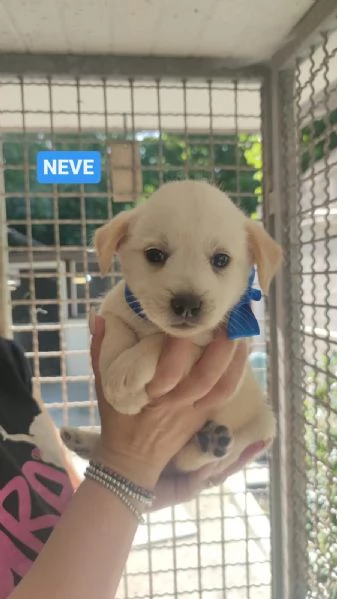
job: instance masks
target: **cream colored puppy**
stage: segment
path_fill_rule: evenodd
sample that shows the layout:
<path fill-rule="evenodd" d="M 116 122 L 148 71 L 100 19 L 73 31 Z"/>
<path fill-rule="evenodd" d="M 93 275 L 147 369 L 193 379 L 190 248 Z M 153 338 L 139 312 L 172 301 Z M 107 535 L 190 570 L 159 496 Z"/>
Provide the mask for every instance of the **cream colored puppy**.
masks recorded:
<path fill-rule="evenodd" d="M 256 264 L 262 290 L 267 293 L 272 279 L 281 261 L 281 249 L 260 225 L 248 219 L 230 200 L 226 194 L 207 182 L 187 181 L 164 184 L 147 202 L 117 216 L 95 233 L 95 245 L 102 275 L 108 273 L 114 254 L 118 253 L 124 278 L 107 295 L 102 304 L 100 312 L 105 319 L 105 337 L 101 348 L 100 369 L 104 393 L 107 400 L 117 411 L 127 414 L 137 414 L 149 401 L 145 388 L 153 378 L 166 334 L 178 337 L 189 337 L 196 345 L 190 368 L 200 356 L 203 347 L 208 344 L 219 327 L 230 328 L 233 338 L 245 335 L 245 330 L 255 326 L 254 317 L 249 312 L 252 266 Z M 212 461 L 222 459 L 225 467 L 233 463 L 247 446 L 257 441 L 272 439 L 275 434 L 275 418 L 248 364 L 242 382 L 234 396 L 215 412 L 212 418 L 175 458 L 175 465 L 182 471 L 194 470 Z M 62 437 L 67 445 L 82 455 L 89 454 L 96 439 L 95 434 L 81 433 L 73 429 L 64 429 Z M 236 309 L 243 297 L 248 304 Z"/>

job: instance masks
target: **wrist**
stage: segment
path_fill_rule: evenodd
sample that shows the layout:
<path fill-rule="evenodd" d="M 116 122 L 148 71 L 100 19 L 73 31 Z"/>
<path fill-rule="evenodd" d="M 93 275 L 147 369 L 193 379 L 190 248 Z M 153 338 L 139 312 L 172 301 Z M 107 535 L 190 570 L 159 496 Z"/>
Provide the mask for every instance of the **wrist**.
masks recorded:
<path fill-rule="evenodd" d="M 151 508 L 155 498 L 152 492 L 136 485 L 128 479 L 119 474 L 115 471 L 99 462 L 91 460 L 89 465 L 85 473 L 85 478 L 92 480 L 104 487 L 118 497 L 121 502 L 132 512 L 139 522 L 144 523 L 143 513 Z"/>
<path fill-rule="evenodd" d="M 103 465 L 113 470 L 117 473 L 126 478 L 131 482 L 149 491 L 153 491 L 157 483 L 162 470 L 141 456 L 136 456 L 116 451 L 106 447 L 103 443 L 100 443 L 97 448 L 93 456 L 93 460 L 100 462 Z"/>

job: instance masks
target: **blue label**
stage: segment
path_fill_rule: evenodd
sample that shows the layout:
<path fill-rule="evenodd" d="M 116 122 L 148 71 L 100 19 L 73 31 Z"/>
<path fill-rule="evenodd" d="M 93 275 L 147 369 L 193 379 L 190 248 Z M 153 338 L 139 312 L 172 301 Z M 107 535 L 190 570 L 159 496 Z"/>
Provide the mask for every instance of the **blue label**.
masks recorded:
<path fill-rule="evenodd" d="M 95 151 L 43 151 L 37 153 L 37 161 L 36 165 L 37 171 L 37 182 L 43 184 L 98 184 L 101 180 L 101 156 L 99 152 Z"/>

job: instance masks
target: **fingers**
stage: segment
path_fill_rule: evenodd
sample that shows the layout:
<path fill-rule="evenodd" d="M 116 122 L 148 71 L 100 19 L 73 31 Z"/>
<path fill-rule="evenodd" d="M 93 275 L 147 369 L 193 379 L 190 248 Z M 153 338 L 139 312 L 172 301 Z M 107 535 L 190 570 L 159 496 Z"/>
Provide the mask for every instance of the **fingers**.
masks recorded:
<path fill-rule="evenodd" d="M 203 355 L 193 368 L 188 376 L 172 391 L 166 397 L 167 400 L 172 401 L 177 400 L 177 401 L 191 404 L 206 396 L 219 380 L 228 367 L 232 360 L 237 344 L 230 341 L 223 335 L 219 335 L 206 349 Z"/>
<path fill-rule="evenodd" d="M 155 490 L 155 499 L 149 511 L 154 511 L 182 503 L 191 499 L 192 497 L 189 487 L 189 476 L 181 473 L 170 476 L 162 476 L 159 481 Z"/>
<path fill-rule="evenodd" d="M 241 470 L 258 455 L 270 444 L 270 440 L 267 441 L 259 441 L 249 446 L 244 450 L 236 461 L 232 465 L 225 469 L 221 468 L 221 462 L 217 467 L 213 464 L 206 466 L 196 473 L 197 478 L 203 485 L 204 488 L 207 480 L 212 480 L 212 486 L 216 486 L 221 484 L 228 478 Z"/>
<path fill-rule="evenodd" d="M 197 401 L 196 406 L 199 409 L 208 411 L 216 407 L 219 403 L 231 398 L 234 394 L 241 380 L 246 366 L 248 355 L 248 347 L 247 343 L 241 342 L 236 347 L 229 366 L 224 374 L 217 383 L 206 396 Z"/>
<path fill-rule="evenodd" d="M 188 473 L 177 473 L 174 475 L 161 477 L 156 489 L 156 498 L 151 508 L 151 511 L 157 510 L 172 505 L 188 501 L 192 499 L 208 486 L 207 481 L 211 482 L 213 487 L 219 485 L 225 481 L 228 477 L 244 468 L 244 466 L 268 446 L 270 440 L 264 442 L 260 441 L 251 445 L 244 450 L 236 462 L 227 469 L 221 469 L 221 463 L 217 466 L 213 463 L 202 468 L 197 471 Z"/>
<path fill-rule="evenodd" d="M 269 442 L 259 441 L 247 447 L 242 453 L 236 462 L 230 467 L 225 470 L 220 476 L 220 482 L 224 480 L 233 474 L 241 470 L 268 446 Z"/>
<path fill-rule="evenodd" d="M 185 339 L 176 339 L 167 337 L 163 351 L 158 364 L 154 378 L 147 387 L 147 391 L 150 397 L 156 398 L 161 396 L 172 390 L 180 381 L 186 371 L 186 368 L 189 362 L 190 354 L 192 346 L 192 342 Z"/>
<path fill-rule="evenodd" d="M 198 472 L 193 472 L 189 473 L 176 473 L 170 476 L 162 475 L 155 490 L 155 499 L 151 507 L 150 511 L 155 511 L 166 507 L 175 505 L 189 501 L 204 489 L 204 481 L 198 476 Z"/>

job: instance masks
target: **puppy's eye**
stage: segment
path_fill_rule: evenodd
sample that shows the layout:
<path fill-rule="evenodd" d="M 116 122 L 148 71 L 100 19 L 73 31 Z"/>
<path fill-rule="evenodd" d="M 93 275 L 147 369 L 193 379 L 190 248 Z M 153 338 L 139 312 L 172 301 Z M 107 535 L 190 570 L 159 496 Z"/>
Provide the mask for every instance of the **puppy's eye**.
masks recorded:
<path fill-rule="evenodd" d="M 159 249 L 155 248 L 150 248 L 145 251 L 145 256 L 148 262 L 154 264 L 163 264 L 166 262 L 167 258 L 168 257 L 166 253 Z"/>
<path fill-rule="evenodd" d="M 217 253 L 212 256 L 211 261 L 212 266 L 217 269 L 223 269 L 227 267 L 230 261 L 230 257 L 228 254 L 224 253 Z"/>

